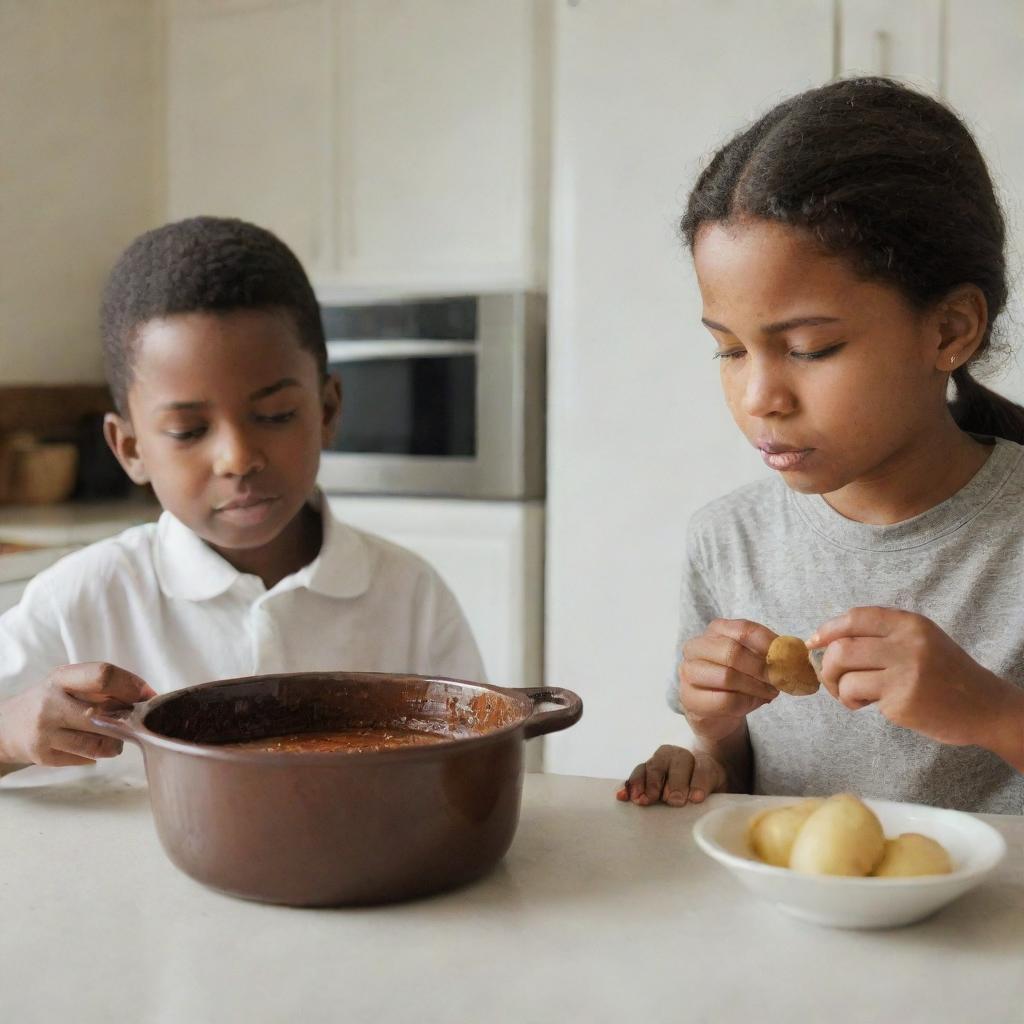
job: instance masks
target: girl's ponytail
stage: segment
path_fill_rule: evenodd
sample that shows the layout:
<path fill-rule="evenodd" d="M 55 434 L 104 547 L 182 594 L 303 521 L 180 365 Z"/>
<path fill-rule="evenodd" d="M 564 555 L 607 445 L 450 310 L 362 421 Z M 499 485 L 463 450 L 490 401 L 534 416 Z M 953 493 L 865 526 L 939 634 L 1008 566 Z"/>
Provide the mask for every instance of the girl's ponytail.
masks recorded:
<path fill-rule="evenodd" d="M 956 396 L 950 404 L 950 410 L 956 423 L 962 430 L 976 434 L 1005 438 L 1024 445 L 1024 408 L 981 384 L 970 375 L 967 367 L 963 366 L 953 371 L 953 379 L 956 389 Z"/>

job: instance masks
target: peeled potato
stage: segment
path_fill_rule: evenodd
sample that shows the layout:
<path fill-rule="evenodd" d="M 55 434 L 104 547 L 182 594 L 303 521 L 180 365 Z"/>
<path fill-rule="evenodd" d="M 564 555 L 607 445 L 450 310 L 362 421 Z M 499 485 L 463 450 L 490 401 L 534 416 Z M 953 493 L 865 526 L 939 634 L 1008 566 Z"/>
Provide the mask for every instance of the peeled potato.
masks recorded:
<path fill-rule="evenodd" d="M 940 843 L 928 837 L 915 833 L 903 833 L 896 839 L 886 841 L 884 855 L 872 874 L 878 877 L 908 877 L 951 873 L 953 869 L 949 855 Z"/>
<path fill-rule="evenodd" d="M 813 798 L 794 804 L 768 810 L 756 816 L 749 826 L 749 839 L 751 847 L 757 856 L 766 863 L 781 867 L 788 867 L 791 849 L 798 833 L 810 815 L 824 803 L 823 799 Z"/>
<path fill-rule="evenodd" d="M 778 636 L 771 644 L 767 653 L 767 671 L 769 683 L 777 689 L 793 696 L 801 696 L 813 694 L 819 689 L 819 681 L 810 660 L 807 647 L 800 638 L 788 636 Z"/>
<path fill-rule="evenodd" d="M 791 849 L 789 868 L 802 873 L 851 876 L 865 876 L 871 874 L 882 859 L 885 849 L 885 839 L 882 827 L 874 813 L 856 797 L 848 794 L 839 794 L 828 799 L 809 816 L 798 833 Z"/>

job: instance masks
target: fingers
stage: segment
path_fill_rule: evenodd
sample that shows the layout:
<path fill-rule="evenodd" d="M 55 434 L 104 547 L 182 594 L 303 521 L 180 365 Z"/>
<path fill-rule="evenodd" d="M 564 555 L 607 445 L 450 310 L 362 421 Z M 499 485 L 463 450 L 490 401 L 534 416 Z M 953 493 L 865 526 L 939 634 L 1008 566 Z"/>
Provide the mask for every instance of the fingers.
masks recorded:
<path fill-rule="evenodd" d="M 690 784 L 689 799 L 695 803 L 701 803 L 709 794 L 725 789 L 727 780 L 724 768 L 716 759 L 707 754 L 698 752 L 695 756 L 695 762 Z"/>
<path fill-rule="evenodd" d="M 885 637 L 893 631 L 899 619 L 913 614 L 902 610 L 872 606 L 854 608 L 822 624 L 815 633 L 807 642 L 809 647 L 823 647 L 841 638 L 850 637 Z"/>
<path fill-rule="evenodd" d="M 156 696 L 156 692 L 140 677 L 116 666 L 104 663 L 82 663 L 60 667 L 50 677 L 51 682 L 80 700 L 96 703 L 105 700 L 114 700 L 128 705 Z"/>
<path fill-rule="evenodd" d="M 881 699 L 884 682 L 883 673 L 876 671 L 856 671 L 844 673 L 839 683 L 837 697 L 844 706 L 851 710 L 859 710 L 872 704 Z"/>
<path fill-rule="evenodd" d="M 95 759 L 115 757 L 122 752 L 123 744 L 120 740 L 92 733 L 63 728 L 58 728 L 50 735 L 50 743 L 52 750 L 65 754 L 70 754 L 83 759 L 89 764 Z"/>
<path fill-rule="evenodd" d="M 681 748 L 676 748 L 679 754 L 670 758 L 660 796 L 663 801 L 671 806 L 685 806 L 690 796 L 692 784 L 691 780 L 695 772 L 696 756 L 689 751 Z"/>
<path fill-rule="evenodd" d="M 778 691 L 772 691 L 772 697 L 765 699 L 740 692 L 685 686 L 681 687 L 681 703 L 687 715 L 702 718 L 741 718 L 763 706 L 778 696 Z"/>
<path fill-rule="evenodd" d="M 845 637 L 832 641 L 825 650 L 819 675 L 822 683 L 834 697 L 841 700 L 840 691 L 844 677 L 851 673 L 881 671 L 887 663 L 885 641 L 869 636 L 863 637 Z"/>
<path fill-rule="evenodd" d="M 710 623 L 704 635 L 718 635 L 733 639 L 755 654 L 763 659 L 767 654 L 769 647 L 778 634 L 758 623 L 746 620 L 716 619 Z"/>
<path fill-rule="evenodd" d="M 694 688 L 739 693 L 768 702 L 778 695 L 778 690 L 757 675 L 751 675 L 727 662 L 703 660 L 684 661 L 680 671 L 681 699 L 689 688 Z M 728 657 L 728 652 L 723 652 L 723 656 Z"/>
<path fill-rule="evenodd" d="M 631 801 L 640 806 L 651 806 L 663 799 L 674 806 L 681 806 L 686 803 L 690 780 L 695 761 L 694 755 L 684 748 L 671 745 L 663 745 L 645 762 L 636 767 L 616 795 L 620 801 Z"/>

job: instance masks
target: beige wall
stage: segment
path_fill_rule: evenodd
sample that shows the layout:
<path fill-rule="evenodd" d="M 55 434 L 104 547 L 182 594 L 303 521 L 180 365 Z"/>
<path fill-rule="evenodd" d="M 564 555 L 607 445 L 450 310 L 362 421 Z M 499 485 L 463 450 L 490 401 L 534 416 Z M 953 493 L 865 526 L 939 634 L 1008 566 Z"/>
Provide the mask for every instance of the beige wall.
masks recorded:
<path fill-rule="evenodd" d="M 102 282 L 117 254 L 132 237 L 156 223 L 162 208 L 162 82 L 159 0 L 0 0 L 0 384 L 95 381 L 103 379 L 96 313 Z"/>

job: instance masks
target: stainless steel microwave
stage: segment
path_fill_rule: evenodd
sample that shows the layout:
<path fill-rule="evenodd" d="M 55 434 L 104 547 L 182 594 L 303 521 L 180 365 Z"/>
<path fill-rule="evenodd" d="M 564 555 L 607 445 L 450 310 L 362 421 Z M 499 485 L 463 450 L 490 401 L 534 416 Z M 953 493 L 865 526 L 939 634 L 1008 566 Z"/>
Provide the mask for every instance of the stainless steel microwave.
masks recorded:
<path fill-rule="evenodd" d="M 545 487 L 546 297 L 538 293 L 518 292 L 357 305 L 321 305 L 330 371 L 341 377 L 343 397 L 339 431 L 321 460 L 320 483 L 326 492 L 398 495 L 432 495 L 515 500 L 542 498 Z"/>

